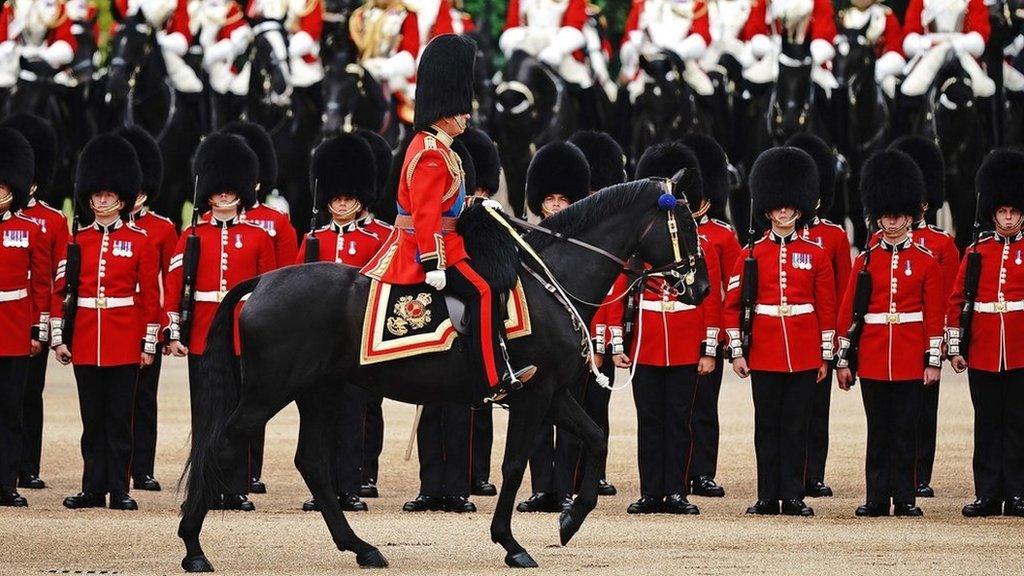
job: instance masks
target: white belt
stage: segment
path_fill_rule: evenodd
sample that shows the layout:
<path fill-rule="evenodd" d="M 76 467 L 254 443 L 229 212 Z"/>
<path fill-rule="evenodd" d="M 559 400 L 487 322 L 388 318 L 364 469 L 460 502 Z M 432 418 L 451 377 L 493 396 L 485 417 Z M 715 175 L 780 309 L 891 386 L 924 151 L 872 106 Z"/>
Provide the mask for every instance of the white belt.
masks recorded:
<path fill-rule="evenodd" d="M 97 309 L 105 309 L 125 307 L 134 305 L 134 297 L 130 296 L 126 297 L 99 297 L 95 298 L 89 297 L 79 297 L 76 302 L 80 308 Z"/>
<path fill-rule="evenodd" d="M 974 311 L 984 313 L 998 313 L 1009 312 L 1024 311 L 1024 301 L 1003 301 L 1001 302 L 976 302 L 974 305 Z"/>
<path fill-rule="evenodd" d="M 28 296 L 28 290 L 24 288 L 22 289 L 7 291 L 0 291 L 0 302 L 4 302 L 15 301 L 20 300 Z"/>
<path fill-rule="evenodd" d="M 199 302 L 217 303 L 221 302 L 226 295 L 228 291 L 196 291 L 194 301 Z"/>
<path fill-rule="evenodd" d="M 923 312 L 911 312 L 909 313 L 865 313 L 864 318 L 865 324 L 897 324 L 923 322 Z"/>
<path fill-rule="evenodd" d="M 679 302 L 675 300 L 664 301 L 646 300 L 642 300 L 639 307 L 643 310 L 662 312 L 677 312 L 696 309 L 696 306 Z"/>
<path fill-rule="evenodd" d="M 780 305 L 771 305 L 757 304 L 755 307 L 755 313 L 775 317 L 782 317 L 799 315 L 812 313 L 814 310 L 814 305 L 809 303 L 808 304 Z"/>

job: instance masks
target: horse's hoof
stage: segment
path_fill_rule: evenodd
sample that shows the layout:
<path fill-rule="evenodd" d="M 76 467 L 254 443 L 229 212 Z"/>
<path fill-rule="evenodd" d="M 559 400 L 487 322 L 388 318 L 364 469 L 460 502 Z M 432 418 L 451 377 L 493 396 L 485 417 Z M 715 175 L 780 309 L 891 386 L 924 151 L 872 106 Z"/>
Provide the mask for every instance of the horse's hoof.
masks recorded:
<path fill-rule="evenodd" d="M 559 529 L 561 545 L 565 547 L 568 543 L 581 527 L 580 523 L 574 520 L 569 512 L 562 512 L 559 518 Z"/>
<path fill-rule="evenodd" d="M 535 568 L 539 566 L 534 559 L 524 550 L 514 554 L 508 553 L 505 558 L 506 565 L 513 568 Z"/>
<path fill-rule="evenodd" d="M 357 554 L 357 563 L 362 568 L 385 568 L 389 565 L 386 559 L 378 549 L 370 549 L 372 550 Z"/>
<path fill-rule="evenodd" d="M 201 554 L 196 556 L 189 556 L 184 558 L 181 563 L 182 568 L 189 573 L 214 572 L 214 568 L 204 555 Z"/>

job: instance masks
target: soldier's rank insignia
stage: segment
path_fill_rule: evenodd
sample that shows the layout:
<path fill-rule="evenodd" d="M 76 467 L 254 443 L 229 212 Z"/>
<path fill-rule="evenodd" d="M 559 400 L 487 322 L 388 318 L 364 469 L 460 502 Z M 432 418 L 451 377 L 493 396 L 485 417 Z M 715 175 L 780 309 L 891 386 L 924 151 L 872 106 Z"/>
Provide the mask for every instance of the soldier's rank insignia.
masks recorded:
<path fill-rule="evenodd" d="M 396 336 L 403 336 L 411 330 L 420 330 L 431 322 L 431 311 L 427 308 L 432 302 L 432 296 L 427 293 L 420 293 L 416 296 L 402 296 L 393 306 L 393 316 L 388 317 L 386 324 L 388 331 Z"/>

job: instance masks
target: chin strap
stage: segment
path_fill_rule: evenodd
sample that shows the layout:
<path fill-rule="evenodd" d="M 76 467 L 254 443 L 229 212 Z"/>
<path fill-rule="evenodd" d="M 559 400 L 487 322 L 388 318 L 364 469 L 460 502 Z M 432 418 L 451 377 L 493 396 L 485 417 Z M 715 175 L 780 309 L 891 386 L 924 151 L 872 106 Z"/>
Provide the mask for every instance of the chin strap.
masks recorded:
<path fill-rule="evenodd" d="M 329 203 L 328 208 L 329 212 L 331 213 L 335 220 L 341 220 L 347 223 L 353 219 L 362 209 L 362 206 L 360 202 L 356 202 L 351 209 L 343 211 L 335 210 Z"/>

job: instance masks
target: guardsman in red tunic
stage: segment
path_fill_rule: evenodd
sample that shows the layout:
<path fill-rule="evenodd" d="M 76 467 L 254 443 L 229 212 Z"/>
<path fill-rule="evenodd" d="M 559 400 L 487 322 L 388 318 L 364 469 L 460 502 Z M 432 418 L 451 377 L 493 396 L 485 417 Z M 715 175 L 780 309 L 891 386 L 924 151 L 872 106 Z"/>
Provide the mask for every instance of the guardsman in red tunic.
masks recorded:
<path fill-rule="evenodd" d="M 359 268 L 374 255 L 390 232 L 390 227 L 375 221 L 366 210 L 376 198 L 376 160 L 369 144 L 357 134 L 345 133 L 324 141 L 313 152 L 310 178 L 313 183 L 315 210 L 330 215 L 330 223 L 304 236 L 295 264 L 310 262 L 330 262 Z M 357 387 L 344 387 L 340 413 L 335 416 L 339 426 L 335 431 L 335 459 L 332 470 L 336 493 L 343 511 L 365 511 L 369 508 L 360 498 L 363 451 L 363 430 L 364 394 Z M 319 250 L 317 254 L 307 253 L 309 237 L 316 237 Z M 320 510 L 317 502 L 311 498 L 303 504 L 302 511 Z"/>
<path fill-rule="evenodd" d="M 651 278 L 641 293 L 634 323 L 637 328 L 629 355 L 615 357 L 617 367 L 628 368 L 635 363 L 632 384 L 638 419 L 638 462 L 640 474 L 640 498 L 626 509 L 629 514 L 665 513 L 695 515 L 700 510 L 686 498 L 690 477 L 689 468 L 692 452 L 692 414 L 699 376 L 707 376 L 714 370 L 718 349 L 722 306 L 719 263 L 716 253 L 706 238 L 700 237 L 700 248 L 705 257 L 712 290 L 699 306 L 680 303 L 675 290 L 662 278 Z M 698 158 L 686 147 L 676 142 L 652 146 L 639 158 L 636 177 L 670 177 L 684 169 L 697 174 L 684 189 L 690 206 L 704 206 L 703 187 Z"/>
<path fill-rule="evenodd" d="M 801 235 L 821 245 L 831 263 L 834 277 L 834 286 L 837 298 L 841 298 L 851 272 L 851 246 L 845 229 L 819 216 L 828 212 L 833 203 L 837 172 L 837 159 L 833 149 L 820 138 L 807 132 L 792 136 L 785 144 L 805 150 L 815 161 L 819 177 L 819 193 L 816 214 L 800 231 Z M 816 386 L 812 402 L 808 441 L 807 468 L 805 473 L 806 495 L 810 497 L 829 497 L 833 495 L 831 487 L 824 483 L 824 477 L 829 441 L 829 418 L 831 394 L 832 371 L 830 365 L 827 377 Z"/>
<path fill-rule="evenodd" d="M 815 386 L 827 376 L 829 362 L 833 359 L 835 328 L 835 282 L 831 263 L 822 246 L 798 233 L 804 224 L 814 217 L 820 185 L 814 160 L 804 151 L 791 147 L 778 147 L 762 153 L 753 166 L 750 177 L 754 213 L 766 217 L 772 228 L 737 260 L 726 294 L 725 323 L 729 337 L 734 370 L 742 378 L 751 377 L 755 414 L 755 446 L 758 474 L 758 500 L 747 510 L 747 514 L 772 515 L 781 513 L 786 515 L 813 516 L 813 510 L 804 503 L 807 432 Z M 745 335 L 741 331 L 741 318 L 744 307 L 741 298 L 746 257 L 756 260 L 758 280 L 749 341 L 749 352 L 743 349 Z"/>
<path fill-rule="evenodd" d="M 960 262 L 960 252 L 952 235 L 936 226 L 927 223 L 926 214 L 933 215 L 942 208 L 945 202 L 944 193 L 946 172 L 942 152 L 935 141 L 916 135 L 909 135 L 897 139 L 888 147 L 907 153 L 920 168 L 924 177 L 925 193 L 921 208 L 911 231 L 913 242 L 929 250 L 938 263 L 942 275 L 943 301 L 947 301 L 952 292 Z M 940 382 L 922 388 L 918 406 L 916 493 L 918 497 L 934 497 L 934 490 L 930 487 L 936 449 L 937 421 L 940 387 Z"/>
<path fill-rule="evenodd" d="M 684 62 L 683 80 L 699 95 L 708 96 L 713 93 L 713 84 L 698 63 L 712 39 L 709 26 L 708 4 L 701 0 L 682 2 L 675 0 L 634 0 L 626 21 L 620 53 L 623 63 L 623 73 L 627 75 L 626 81 L 630 83 L 631 92 L 642 91 L 644 82 L 649 81 L 639 68 L 640 56 L 652 57 L 668 51 Z"/>
<path fill-rule="evenodd" d="M 741 250 L 735 230 L 728 224 L 709 215 L 716 213 L 724 213 L 729 191 L 729 164 L 724 150 L 715 140 L 704 134 L 691 133 L 684 136 L 681 140 L 696 156 L 700 166 L 704 200 L 703 207 L 690 203 L 698 222 L 698 234 L 707 240 L 719 261 L 721 297 L 723 299 L 730 275 Z M 715 481 L 720 433 L 719 424 L 719 398 L 725 362 L 716 362 L 714 370 L 707 375 L 699 376 L 692 418 L 693 451 L 691 456 L 689 485 L 691 494 L 708 497 L 723 497 L 726 491 Z M 725 348 L 727 344 L 726 334 L 722 330 L 719 335 L 720 348 Z M 726 358 L 724 351 L 716 357 Z"/>
<path fill-rule="evenodd" d="M 863 38 L 874 47 L 877 58 L 874 69 L 874 77 L 876 82 L 881 85 L 890 98 L 894 98 L 897 76 L 902 74 L 906 61 L 903 55 L 903 30 L 896 13 L 888 6 L 877 0 L 862 0 L 839 10 L 836 20 L 840 28 L 847 30 L 863 30 Z M 836 44 L 846 41 L 846 36 L 836 36 Z"/>
<path fill-rule="evenodd" d="M 55 278 L 51 318 L 51 345 L 59 362 L 73 365 L 78 388 L 83 428 L 81 447 L 85 466 L 81 493 L 64 499 L 64 506 L 71 509 L 104 507 L 108 493 L 110 509 L 137 510 L 137 502 L 128 495 L 131 466 L 134 395 L 140 367 L 151 365 L 156 354 L 159 323 L 159 266 L 155 250 L 145 232 L 128 223 L 141 183 L 141 171 L 133 146 L 115 134 L 97 135 L 82 152 L 76 177 L 76 203 L 81 216 L 93 213 L 92 223 L 76 232 L 72 240 L 81 250 L 81 268 L 77 279 L 66 277 L 66 263 L 62 263 Z M 65 319 L 61 303 L 68 296 L 78 303 L 74 318 Z M 77 294 L 66 294 L 68 283 L 78 285 Z M 73 333 L 65 332 L 73 320 Z"/>
<path fill-rule="evenodd" d="M 539 149 L 529 164 L 526 185 L 527 205 L 532 212 L 544 218 L 548 218 L 587 196 L 590 190 L 590 173 L 586 158 L 576 146 L 565 142 L 552 142 Z M 521 512 L 559 512 L 571 508 L 573 491 L 572 474 L 574 466 L 569 464 L 571 443 L 568 435 L 559 430 L 556 436 L 554 425 L 545 425 L 539 436 L 538 442 L 529 459 L 532 493 L 528 499 L 519 503 L 516 509 Z"/>
<path fill-rule="evenodd" d="M 39 224 L 28 217 L 18 213 L 28 202 L 33 184 L 34 158 L 31 146 L 21 134 L 10 128 L 0 128 L 0 147 L 5 152 L 0 158 L 0 272 L 0 506 L 25 507 L 29 502 L 17 492 L 19 469 L 22 461 L 24 397 L 30 358 L 44 351 L 43 334 L 49 330 L 45 323 L 50 307 L 50 276 L 51 268 L 50 245 Z"/>
<path fill-rule="evenodd" d="M 609 386 L 614 385 L 615 367 L 612 359 L 615 355 L 624 353 L 624 342 L 622 297 L 627 287 L 626 275 L 620 275 L 592 319 L 591 334 L 595 341 L 595 362 L 600 370 L 609 380 Z M 594 194 L 607 187 L 622 183 L 626 179 L 624 151 L 608 133 L 597 131 L 579 131 L 569 138 L 569 142 L 575 145 L 583 152 L 590 169 L 590 195 Z M 598 385 L 594 376 L 589 374 L 579 399 L 586 411 L 602 430 L 607 441 L 609 433 L 609 407 L 611 390 Z M 572 484 L 577 493 L 583 467 L 582 447 L 575 437 L 568 436 L 571 442 L 569 456 L 572 467 Z M 606 462 L 603 461 L 597 494 L 610 497 L 617 493 L 617 488 L 606 480 Z"/>
<path fill-rule="evenodd" d="M 917 103 L 931 89 L 942 67 L 950 57 L 958 63 L 971 79 L 970 85 L 976 97 L 989 97 L 994 94 L 995 84 L 987 75 L 978 62 L 984 51 L 991 32 L 988 9 L 984 0 L 911 0 L 905 12 L 903 28 L 904 36 L 903 49 L 907 57 L 916 62 L 900 86 L 900 93 Z"/>
<path fill-rule="evenodd" d="M 891 507 L 895 516 L 923 516 L 923 511 L 915 503 L 917 409 L 922 386 L 936 385 L 940 374 L 944 308 L 942 273 L 935 259 L 928 250 L 913 241 L 910 230 L 920 211 L 924 188 L 922 173 L 910 156 L 897 150 L 885 150 L 869 159 L 862 170 L 861 191 L 865 209 L 881 230 L 881 240 L 856 259 L 855 270 L 870 274 L 871 286 L 866 309 L 855 311 L 859 277 L 851 276 L 840 309 L 839 353 L 837 364 L 837 377 L 840 389 L 849 390 L 856 377 L 860 378 L 868 429 L 866 464 L 866 502 L 855 511 L 857 516 L 889 516 Z M 851 346 L 857 346 L 856 375 L 851 369 L 847 355 Z M 860 334 L 857 343 L 851 341 L 850 331 L 855 318 L 859 320 Z"/>
<path fill-rule="evenodd" d="M 163 164 L 161 152 L 156 141 L 147 131 L 137 126 L 128 126 L 120 129 L 115 133 L 131 143 L 139 160 L 142 177 L 141 184 L 132 214 L 133 224 L 144 231 L 153 246 L 161 277 L 166 277 L 178 238 L 178 229 L 171 220 L 151 211 L 149 207 L 159 194 L 163 175 Z M 157 354 L 152 364 L 141 368 L 136 390 L 133 435 L 132 470 L 133 487 L 138 490 L 159 491 L 161 486 L 154 476 L 158 413 L 157 394 L 163 354 Z M 159 300 L 157 306 L 163 305 Z"/>
<path fill-rule="evenodd" d="M 975 420 L 973 466 L 976 501 L 963 507 L 963 516 L 971 517 L 1003 515 L 1024 517 L 1024 361 L 1024 314 L 1024 194 L 1020 188 L 1024 178 L 1024 154 L 1016 150 L 998 150 L 989 154 L 977 174 L 976 188 L 979 192 L 979 218 L 984 226 L 990 220 L 996 229 L 968 248 L 955 282 L 946 317 L 948 353 L 955 371 L 960 373 L 967 369 Z M 980 270 L 969 333 L 965 334 L 962 319 L 965 303 L 965 282 L 971 258 L 980 258 Z"/>
<path fill-rule="evenodd" d="M 44 202 L 39 198 L 48 194 L 54 170 L 57 151 L 57 137 L 49 123 L 39 117 L 20 113 L 7 117 L 0 125 L 18 131 L 29 142 L 34 154 L 34 180 L 29 190 L 30 196 L 26 205 L 21 209 L 20 214 L 33 220 L 39 225 L 49 247 L 52 269 L 48 277 L 52 283 L 57 264 L 64 257 L 63 253 L 68 239 L 68 223 L 63 213 Z M 23 448 L 18 483 L 20 488 L 38 489 L 45 488 L 45 482 L 39 477 L 43 428 L 43 391 L 45 383 L 48 354 L 38 354 L 29 359 L 29 372 L 25 391 Z M 49 345 L 49 317 L 47 312 L 46 327 L 40 334 L 45 347 Z"/>
<path fill-rule="evenodd" d="M 380 251 L 361 270 L 363 274 L 380 281 L 398 284 L 417 284 L 425 282 L 436 290 L 447 289 L 466 300 L 470 311 L 472 347 L 478 357 L 487 391 L 481 397 L 499 400 L 533 376 L 537 368 L 531 365 L 514 373 L 504 359 L 503 323 L 500 300 L 470 263 L 462 238 L 454 229 L 454 222 L 462 210 L 465 200 L 464 177 L 460 159 L 450 148 L 453 138 L 464 131 L 472 108 L 475 43 L 466 36 L 444 35 L 434 39 L 424 51 L 417 74 L 416 129 L 404 156 L 397 196 L 398 212 L 394 230 Z"/>
<path fill-rule="evenodd" d="M 175 249 L 164 284 L 167 343 L 165 353 L 181 357 L 188 356 L 190 382 L 198 382 L 196 359 L 205 351 L 207 334 L 218 304 L 229 290 L 239 283 L 275 269 L 275 257 L 271 237 L 264 229 L 255 224 L 243 221 L 240 216 L 242 199 L 250 198 L 257 185 L 259 166 L 257 156 L 239 135 L 216 133 L 207 137 L 198 147 L 192 169 L 198 178 L 197 209 L 211 211 L 211 218 L 198 223 L 194 232 L 191 227 L 183 232 Z M 187 346 L 180 341 L 180 325 L 182 298 L 184 254 L 187 238 L 194 233 L 198 236 L 200 245 L 191 336 Z M 254 506 L 243 493 L 251 489 L 253 447 L 251 442 L 248 461 L 239 463 L 239 470 L 231 470 L 227 482 L 236 492 L 222 495 L 221 501 L 215 504 L 218 508 L 248 511 L 254 510 Z M 238 355 L 240 348 L 236 332 L 235 350 Z M 192 403 L 199 386 L 192 386 Z"/>
<path fill-rule="evenodd" d="M 253 122 L 245 121 L 235 121 L 224 127 L 223 132 L 243 137 L 248 145 L 257 156 L 259 163 L 259 179 L 256 189 L 242 199 L 245 207 L 242 213 L 242 220 L 258 225 L 269 233 L 273 241 L 277 268 L 295 264 L 298 247 L 297 235 L 288 215 L 261 202 L 259 197 L 269 195 L 275 191 L 278 177 L 278 158 L 271 138 L 263 127 Z"/>
<path fill-rule="evenodd" d="M 837 33 L 833 10 L 832 0 L 770 0 L 767 5 L 769 28 L 784 36 L 784 41 L 792 44 L 807 45 L 813 62 L 812 79 L 819 87 L 827 91 L 839 87 L 830 70 L 832 60 L 835 54 L 833 41 Z"/>

